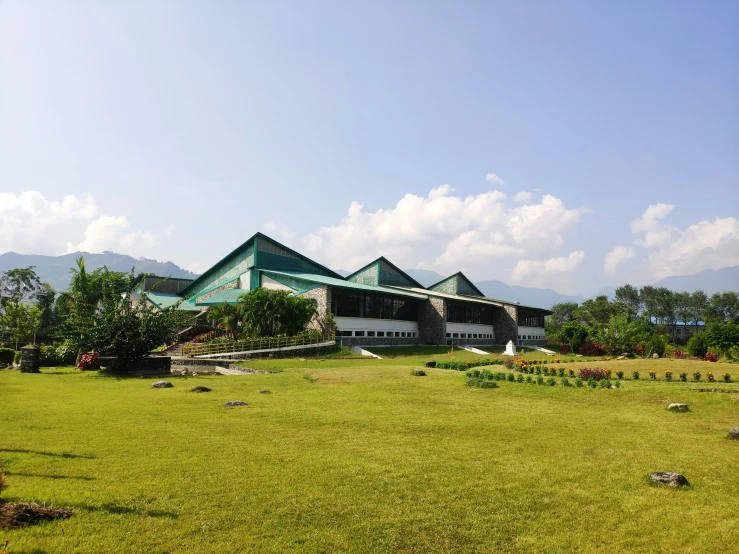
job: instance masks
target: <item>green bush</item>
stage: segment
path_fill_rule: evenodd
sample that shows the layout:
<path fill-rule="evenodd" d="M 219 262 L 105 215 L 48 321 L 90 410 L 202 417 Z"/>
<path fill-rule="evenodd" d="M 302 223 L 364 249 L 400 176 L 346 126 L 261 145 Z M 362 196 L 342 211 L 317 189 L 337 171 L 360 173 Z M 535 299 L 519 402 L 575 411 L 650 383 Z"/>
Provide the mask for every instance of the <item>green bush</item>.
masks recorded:
<path fill-rule="evenodd" d="M 638 371 L 634 371 L 633 370 L 632 375 L 633 380 L 639 380 L 640 376 L 640 375 Z"/>
<path fill-rule="evenodd" d="M 538 385 L 542 385 L 544 382 L 543 376 L 539 375 L 536 378 L 536 382 Z"/>
<path fill-rule="evenodd" d="M 561 385 L 564 387 L 570 387 L 572 386 L 568 378 L 564 377 L 562 377 L 561 380 Z"/>
<path fill-rule="evenodd" d="M 589 388 L 595 388 L 598 386 L 598 382 L 594 379 L 593 378 L 589 379 L 587 383 Z"/>
<path fill-rule="evenodd" d="M 415 369 L 411 370 L 411 375 L 414 376 L 426 376 L 426 374 L 424 370 L 418 369 Z"/>
<path fill-rule="evenodd" d="M 604 379 L 600 381 L 600 386 L 601 388 L 610 389 L 611 387 L 611 381 L 607 379 Z"/>
<path fill-rule="evenodd" d="M 659 357 L 663 357 L 667 346 L 667 342 L 668 338 L 667 335 L 659 334 L 653 335 L 648 344 L 648 352 L 657 353 Z"/>
<path fill-rule="evenodd" d="M 581 378 L 577 377 L 574 382 L 576 387 L 580 388 L 583 387 L 583 381 Z"/>
<path fill-rule="evenodd" d="M 474 387 L 478 387 L 480 382 L 479 379 L 468 379 L 468 380 L 466 383 L 467 386 Z"/>
<path fill-rule="evenodd" d="M 516 380 L 518 383 L 522 383 L 524 382 L 524 378 L 522 374 L 518 374 Z"/>
<path fill-rule="evenodd" d="M 704 358 L 708 350 L 709 345 L 708 342 L 708 338 L 705 332 L 698 332 L 691 336 L 687 343 L 687 348 L 689 355 Z"/>
<path fill-rule="evenodd" d="M 554 377 L 550 377 L 546 380 L 546 384 L 549 386 L 555 386 L 556 382 L 555 378 Z"/>
<path fill-rule="evenodd" d="M 40 366 L 45 367 L 56 367 L 61 365 L 58 360 L 56 348 L 53 346 L 49 346 L 43 345 L 39 347 L 39 360 Z"/>
<path fill-rule="evenodd" d="M 506 378 L 508 382 L 509 381 L 512 382 L 515 380 L 515 376 L 513 373 L 509 373 Z"/>
<path fill-rule="evenodd" d="M 533 379 L 531 375 L 527 375 L 525 382 L 530 384 L 533 383 Z"/>
<path fill-rule="evenodd" d="M 14 356 L 13 363 L 18 364 L 19 364 L 22 356 L 21 352 L 17 351 Z"/>
<path fill-rule="evenodd" d="M 480 382 L 479 385 L 480 388 L 498 388 L 498 384 L 497 383 L 493 381 L 489 381 L 485 380 Z"/>
<path fill-rule="evenodd" d="M 4 367 L 13 363 L 16 353 L 16 351 L 11 348 L 0 348 L 0 367 Z"/>

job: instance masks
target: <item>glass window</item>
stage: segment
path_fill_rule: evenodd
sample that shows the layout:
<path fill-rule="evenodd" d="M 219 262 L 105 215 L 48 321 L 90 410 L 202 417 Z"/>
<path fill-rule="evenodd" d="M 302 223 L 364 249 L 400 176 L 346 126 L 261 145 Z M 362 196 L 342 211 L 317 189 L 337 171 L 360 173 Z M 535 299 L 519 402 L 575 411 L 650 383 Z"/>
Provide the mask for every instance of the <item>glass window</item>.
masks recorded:
<path fill-rule="evenodd" d="M 375 331 L 367 331 L 367 336 L 370 337 L 375 337 Z"/>
<path fill-rule="evenodd" d="M 365 332 L 363 331 L 355 331 L 354 336 L 359 337 L 363 337 L 365 336 Z"/>
<path fill-rule="evenodd" d="M 332 293 L 331 311 L 334 316 L 345 317 L 369 318 L 411 321 L 418 321 L 418 301 L 414 299 L 397 297 L 378 294 L 360 294 L 337 288 L 333 288 Z"/>
<path fill-rule="evenodd" d="M 451 336 L 451 333 L 446 333 L 446 337 L 449 338 L 451 338 L 452 334 Z"/>
<path fill-rule="evenodd" d="M 385 332 L 383 331 L 377 331 L 376 336 L 379 337 L 383 337 L 385 336 Z"/>
<path fill-rule="evenodd" d="M 394 335 L 396 337 L 400 337 L 400 332 L 395 332 Z"/>
<path fill-rule="evenodd" d="M 338 334 L 340 336 L 346 336 L 351 337 L 352 335 L 352 331 L 338 331 L 337 335 Z"/>
<path fill-rule="evenodd" d="M 459 334 L 457 333 L 453 333 L 453 338 L 459 338 Z"/>

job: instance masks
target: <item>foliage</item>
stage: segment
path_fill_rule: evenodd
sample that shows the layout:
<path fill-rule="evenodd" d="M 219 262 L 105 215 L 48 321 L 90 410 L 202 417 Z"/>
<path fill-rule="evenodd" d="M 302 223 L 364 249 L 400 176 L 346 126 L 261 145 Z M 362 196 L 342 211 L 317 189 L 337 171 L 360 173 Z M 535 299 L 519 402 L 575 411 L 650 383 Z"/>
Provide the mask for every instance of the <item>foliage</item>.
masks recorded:
<path fill-rule="evenodd" d="M 76 359 L 76 353 L 73 347 L 68 343 L 64 342 L 56 346 L 48 345 L 40 345 L 40 365 L 44 367 L 55 367 L 65 365 L 73 365 Z"/>
<path fill-rule="evenodd" d="M 563 324 L 561 334 L 562 338 L 570 347 L 572 352 L 578 352 L 580 346 L 584 343 L 588 336 L 588 332 L 587 328 L 577 321 L 573 321 Z"/>
<path fill-rule="evenodd" d="M 597 336 L 599 342 L 609 353 L 614 354 L 626 352 L 633 352 L 640 342 L 647 339 L 651 331 L 651 326 L 648 321 L 642 318 L 630 320 L 628 316 L 624 314 L 618 314 L 611 317 L 608 326 L 600 330 Z"/>
<path fill-rule="evenodd" d="M 673 356 L 677 359 L 683 359 L 685 356 L 684 352 L 682 350 L 678 349 L 674 349 Z"/>
<path fill-rule="evenodd" d="M 35 266 L 28 266 L 30 267 L 12 269 L 5 272 L 0 277 L 0 288 L 5 293 L 0 297 L 3 307 L 7 307 L 7 304 L 19 305 L 24 301 L 35 297 L 39 289 L 41 289 L 41 281 L 35 271 Z"/>
<path fill-rule="evenodd" d="M 579 354 L 587 356 L 601 356 L 605 354 L 605 350 L 601 344 L 596 342 L 588 341 L 583 343 L 578 350 Z"/>
<path fill-rule="evenodd" d="M 693 373 L 693 380 L 696 381 L 700 381 L 702 376 L 702 375 L 700 371 L 697 371 Z"/>
<path fill-rule="evenodd" d="M 0 326 L 6 329 L 9 334 L 11 339 L 16 345 L 16 349 L 22 344 L 30 341 L 35 342 L 35 335 L 41 325 L 42 310 L 34 305 L 7 303 L 5 307 L 4 313 L 0 318 Z"/>
<path fill-rule="evenodd" d="M 633 380 L 639 380 L 640 378 L 640 374 L 638 371 L 634 371 L 633 370 L 632 375 Z"/>
<path fill-rule="evenodd" d="M 291 336 L 296 335 L 303 330 L 316 313 L 316 307 L 313 300 L 297 296 L 292 296 L 289 291 L 258 288 L 239 297 L 243 319 L 244 328 L 249 336 L 257 337 L 286 335 Z"/>
<path fill-rule="evenodd" d="M 664 374 L 665 376 L 665 380 L 667 381 L 671 381 L 672 379 L 672 371 L 668 370 L 665 370 Z"/>
<path fill-rule="evenodd" d="M 684 371 L 683 371 L 679 374 L 681 382 L 686 382 L 687 380 L 688 373 Z"/>
<path fill-rule="evenodd" d="M 583 381 L 581 378 L 577 377 L 574 382 L 575 386 L 578 388 L 584 387 L 583 386 Z"/>
<path fill-rule="evenodd" d="M 615 293 L 615 300 L 625 307 L 627 317 L 632 320 L 636 318 L 641 311 L 643 303 L 642 299 L 640 297 L 639 290 L 631 285 L 627 284 L 616 288 Z"/>
<path fill-rule="evenodd" d="M 663 334 L 654 334 L 648 343 L 647 353 L 656 353 L 659 357 L 663 357 L 668 341 L 668 336 Z"/>
<path fill-rule="evenodd" d="M 698 332 L 691 336 L 687 343 L 687 349 L 690 355 L 701 358 L 705 356 L 709 346 L 707 336 L 705 332 Z"/>
<path fill-rule="evenodd" d="M 581 368 L 578 374 L 581 379 L 588 381 L 592 379 L 596 381 L 599 381 L 608 377 L 604 369 L 598 368 Z"/>
<path fill-rule="evenodd" d="M 561 345 L 559 348 L 559 354 L 562 355 L 566 355 L 571 353 L 571 349 L 568 343 L 565 345 Z"/>
<path fill-rule="evenodd" d="M 724 322 L 739 323 L 739 294 L 734 291 L 728 291 L 721 293 L 714 293 L 711 297 L 706 309 L 705 320 L 712 320 Z"/>
<path fill-rule="evenodd" d="M 95 352 L 82 355 L 80 362 L 76 365 L 76 369 L 81 370 L 96 370 L 100 369 L 100 365 L 99 354 Z"/>
<path fill-rule="evenodd" d="M 426 374 L 424 370 L 418 369 L 412 369 L 410 374 L 413 376 L 426 376 Z"/>
<path fill-rule="evenodd" d="M 243 316 L 241 305 L 231 305 L 225 302 L 219 306 L 214 306 L 209 309 L 206 315 L 208 320 L 216 322 L 220 328 L 231 334 L 232 339 L 236 341 L 239 324 Z"/>
<path fill-rule="evenodd" d="M 13 363 L 16 352 L 13 348 L 0 348 L 0 367 L 4 367 Z"/>
<path fill-rule="evenodd" d="M 712 350 L 722 354 L 728 354 L 734 346 L 739 345 L 739 324 L 728 322 L 725 323 L 717 320 L 714 320 L 708 323 L 705 333 L 709 348 Z"/>
<path fill-rule="evenodd" d="M 610 318 L 624 312 L 624 306 L 617 302 L 613 303 L 609 302 L 608 297 L 604 295 L 600 295 L 593 299 L 587 300 L 581 304 L 576 313 L 578 318 L 583 324 L 596 330 L 601 329 L 608 325 Z M 577 347 L 572 350 L 577 351 Z"/>
<path fill-rule="evenodd" d="M 707 352 L 705 355 L 704 359 L 709 362 L 717 362 L 719 358 L 719 354 L 712 352 Z"/>

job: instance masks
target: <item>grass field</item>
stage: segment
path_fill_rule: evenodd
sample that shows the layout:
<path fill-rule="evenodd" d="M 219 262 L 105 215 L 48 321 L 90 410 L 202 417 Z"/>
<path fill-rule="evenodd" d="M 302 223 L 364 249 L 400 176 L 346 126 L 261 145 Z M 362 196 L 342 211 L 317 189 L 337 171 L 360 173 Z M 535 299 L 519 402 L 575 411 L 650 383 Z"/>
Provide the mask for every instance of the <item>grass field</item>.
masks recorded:
<path fill-rule="evenodd" d="M 153 379 L 105 377 L 66 369 L 44 370 L 39 376 L 0 370 L 0 459 L 10 486 L 3 496 L 15 501 L 34 501 L 75 508 L 73 518 L 0 534 L 0 542 L 7 537 L 10 553 L 139 552 L 735 552 L 739 539 L 739 441 L 726 440 L 728 429 L 739 424 L 739 366 L 674 360 L 600 362 L 608 367 L 662 372 L 667 369 L 730 371 L 735 383 L 714 385 L 732 393 L 703 393 L 690 390 L 708 384 L 626 381 L 620 390 L 571 389 L 502 382 L 499 389 L 467 388 L 463 372 L 429 369 L 425 378 L 409 375 L 428 355 L 383 359 L 262 360 L 249 363 L 250 367 L 282 369 L 280 373 L 237 376 L 172 377 L 173 389 L 150 389 Z M 692 486 L 678 491 L 647 484 L 646 474 L 664 470 L 683 472 Z M 692 411 L 684 415 L 665 411 L 668 401 L 688 402 Z M 249 402 L 248 408 L 223 409 L 223 402 L 239 399 Z M 186 392 L 197 384 L 213 388 L 202 395 Z"/>

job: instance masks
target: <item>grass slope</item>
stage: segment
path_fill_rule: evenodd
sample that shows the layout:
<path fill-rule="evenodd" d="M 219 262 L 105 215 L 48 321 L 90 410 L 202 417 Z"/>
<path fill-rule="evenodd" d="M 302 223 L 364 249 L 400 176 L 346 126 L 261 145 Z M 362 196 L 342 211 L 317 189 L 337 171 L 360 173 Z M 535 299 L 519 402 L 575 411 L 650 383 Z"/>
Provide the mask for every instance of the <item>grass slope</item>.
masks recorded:
<path fill-rule="evenodd" d="M 0 534 L 10 540 L 10 552 L 449 552 L 731 552 L 739 542 L 736 477 L 739 443 L 725 439 L 728 429 L 739 424 L 739 384 L 719 385 L 736 391 L 737 395 L 689 391 L 693 384 L 642 381 L 626 383 L 621 390 L 564 389 L 503 382 L 498 390 L 466 388 L 464 373 L 430 369 L 426 378 L 408 374 L 425 356 L 380 360 L 267 360 L 251 363 L 258 368 L 278 364 L 282 373 L 234 376 L 173 377 L 174 389 L 150 389 L 151 379 L 115 379 L 58 368 L 35 376 L 0 370 L 0 458 L 10 486 L 3 496 L 15 501 L 34 501 L 75 508 L 72 519 Z M 647 485 L 646 474 L 667 469 L 684 473 L 693 485 L 680 491 Z M 665 408 L 669 400 L 689 403 L 690 414 L 668 413 Z M 223 403 L 237 398 L 251 403 L 248 408 L 222 409 Z M 644 375 L 662 359 L 624 362 L 638 365 Z M 199 394 L 186 392 L 195 385 L 207 385 L 214 392 Z M 685 362 L 706 371 L 707 363 Z"/>

